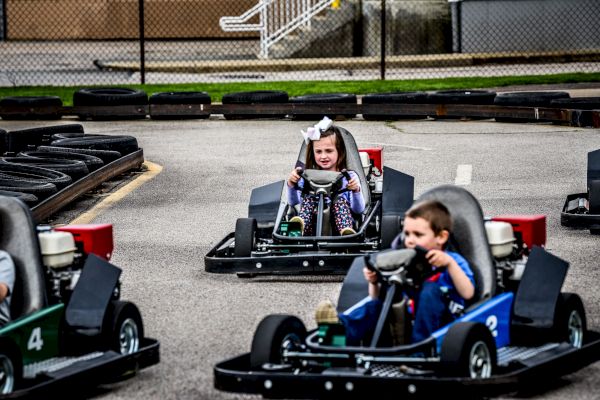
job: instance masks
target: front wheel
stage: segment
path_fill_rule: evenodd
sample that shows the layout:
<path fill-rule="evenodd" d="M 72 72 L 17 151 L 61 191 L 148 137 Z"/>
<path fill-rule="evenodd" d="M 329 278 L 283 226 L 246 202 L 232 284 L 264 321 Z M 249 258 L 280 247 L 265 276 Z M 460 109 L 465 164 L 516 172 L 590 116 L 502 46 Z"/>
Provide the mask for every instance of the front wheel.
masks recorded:
<path fill-rule="evenodd" d="M 256 219 L 250 218 L 237 218 L 234 239 L 234 253 L 235 257 L 250 257 L 255 243 L 255 235 L 257 228 L 257 224 Z"/>
<path fill-rule="evenodd" d="M 122 301 L 112 301 L 109 305 L 105 319 L 103 330 L 103 338 L 106 346 L 110 349 L 124 355 L 135 353 L 139 350 L 141 340 L 144 336 L 143 324 L 141 315 L 138 309 L 133 303 Z"/>
<path fill-rule="evenodd" d="M 584 307 L 580 297 L 576 294 L 572 293 L 561 293 L 557 305 L 553 330 L 555 338 L 561 342 L 568 342 L 574 347 L 581 348 L 583 344 L 584 336 L 587 329 L 587 322 Z"/>
<path fill-rule="evenodd" d="M 251 348 L 250 361 L 252 369 L 259 369 L 265 364 L 281 364 L 285 362 L 285 351 L 297 349 L 303 344 L 307 334 L 305 326 L 300 319 L 291 315 L 273 314 L 267 316 L 261 321 L 256 330 L 253 339 Z"/>
<path fill-rule="evenodd" d="M 4 338 L 0 338 L 0 394 L 8 394 L 14 391 L 19 385 L 22 375 L 22 358 L 19 350 L 16 344 L 11 340 Z"/>
<path fill-rule="evenodd" d="M 449 329 L 442 343 L 441 354 L 441 363 L 445 374 L 449 376 L 464 377 L 483 379 L 491 377 L 496 366 L 497 358 L 495 342 L 489 330 L 484 324 L 472 322 L 459 322 L 452 325 Z"/>

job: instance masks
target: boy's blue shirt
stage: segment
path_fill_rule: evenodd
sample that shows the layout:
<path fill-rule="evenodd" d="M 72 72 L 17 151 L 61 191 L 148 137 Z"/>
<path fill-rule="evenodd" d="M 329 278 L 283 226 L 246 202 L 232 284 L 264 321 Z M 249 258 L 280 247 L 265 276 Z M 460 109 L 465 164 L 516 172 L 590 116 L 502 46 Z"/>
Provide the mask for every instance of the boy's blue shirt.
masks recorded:
<path fill-rule="evenodd" d="M 464 299 L 460 296 L 456 290 L 455 286 L 449 273 L 447 269 L 448 268 L 444 268 L 437 282 L 442 288 L 447 288 L 450 299 L 463 305 L 464 305 Z M 470 280 L 474 287 L 475 287 L 474 275 L 471 269 L 467 260 L 463 256 L 458 253 L 449 251 L 444 252 L 449 255 L 456 261 L 458 265 Z"/>

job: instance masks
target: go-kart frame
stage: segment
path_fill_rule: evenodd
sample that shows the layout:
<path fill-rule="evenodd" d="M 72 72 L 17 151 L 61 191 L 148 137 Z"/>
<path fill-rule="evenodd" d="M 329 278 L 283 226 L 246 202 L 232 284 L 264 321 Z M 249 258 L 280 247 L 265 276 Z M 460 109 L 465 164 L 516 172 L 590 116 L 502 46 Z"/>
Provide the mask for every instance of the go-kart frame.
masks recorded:
<path fill-rule="evenodd" d="M 561 212 L 561 225 L 564 226 L 579 229 L 589 229 L 592 234 L 600 235 L 600 150 L 596 150 L 588 153 L 587 174 L 587 192 L 581 193 L 571 194 L 567 196 L 565 203 Z"/>

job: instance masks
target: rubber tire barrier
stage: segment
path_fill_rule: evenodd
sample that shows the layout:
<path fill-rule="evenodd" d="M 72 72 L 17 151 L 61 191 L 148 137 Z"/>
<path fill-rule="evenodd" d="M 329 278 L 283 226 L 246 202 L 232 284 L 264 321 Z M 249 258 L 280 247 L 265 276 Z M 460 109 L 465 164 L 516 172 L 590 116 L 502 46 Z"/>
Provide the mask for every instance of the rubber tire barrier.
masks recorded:
<path fill-rule="evenodd" d="M 0 196 L 12 197 L 16 198 L 20 200 L 30 207 L 36 204 L 39 200 L 36 196 L 30 193 L 19 192 L 17 191 L 0 190 Z"/>
<path fill-rule="evenodd" d="M 61 152 L 79 154 L 89 155 L 94 156 L 99 158 L 106 164 L 116 160 L 122 157 L 121 153 L 117 151 L 103 150 L 86 149 L 78 148 L 58 147 L 54 146 L 39 146 L 36 151 L 47 152 Z"/>
<path fill-rule="evenodd" d="M 82 88 L 73 93 L 73 106 L 117 106 L 132 105 L 136 106 L 149 104 L 147 94 L 143 91 L 135 89 L 123 88 Z M 135 114 L 124 116 L 95 116 L 84 113 L 79 113 L 78 116 L 81 119 L 110 120 L 121 119 L 144 119 L 146 116 L 142 114 Z"/>
<path fill-rule="evenodd" d="M 57 133 L 78 133 L 83 134 L 84 130 L 82 125 L 78 124 L 67 124 L 65 125 L 55 125 L 44 127 L 40 127 L 10 131 L 6 135 L 6 141 L 7 145 L 5 151 L 15 153 L 27 150 L 31 147 L 35 147 L 41 145 L 45 145 L 51 143 L 51 136 Z"/>
<path fill-rule="evenodd" d="M 19 157 L 28 157 L 42 159 L 52 159 L 75 160 L 82 161 L 87 167 L 89 172 L 92 172 L 102 167 L 105 163 L 98 157 L 84 154 L 69 152 L 64 152 L 58 151 L 54 152 L 34 151 L 28 151 L 26 152 L 21 152 L 16 155 Z"/>
<path fill-rule="evenodd" d="M 117 151 L 123 155 L 129 154 L 139 149 L 136 137 L 125 135 L 118 135 L 114 136 L 110 135 L 91 135 L 78 138 L 72 138 L 62 139 L 51 142 L 51 146 L 71 148 L 80 148 L 98 150 L 104 150 Z"/>
<path fill-rule="evenodd" d="M 169 105 L 200 104 L 211 104 L 211 97 L 205 92 L 164 92 L 160 93 L 156 93 L 150 96 L 149 101 L 149 105 Z M 152 106 L 150 109 L 150 118 L 158 120 L 187 119 L 205 119 L 210 117 L 210 113 L 208 112 L 188 114 L 183 115 L 179 114 L 154 114 Z"/>
<path fill-rule="evenodd" d="M 61 172 L 45 168 L 10 163 L 8 162 L 0 162 L 0 184 L 4 185 L 8 184 L 10 185 L 9 181 L 17 181 L 28 182 L 33 184 L 44 183 L 50 183 L 55 185 L 59 190 L 71 184 L 72 180 L 69 176 Z"/>
<path fill-rule="evenodd" d="M 49 183 L 33 183 L 24 181 L 16 180 L 12 180 L 8 181 L 4 180 L 0 180 L 0 190 L 7 191 L 11 191 L 27 193 L 34 195 L 41 201 L 54 194 L 58 191 L 56 185 Z"/>
<path fill-rule="evenodd" d="M 589 110 L 596 110 L 600 109 L 600 97 L 577 97 L 575 98 L 564 98 L 551 100 L 550 105 L 548 106 L 552 107 L 564 109 Z"/>
<path fill-rule="evenodd" d="M 288 93 L 284 91 L 275 91 L 266 90 L 262 91 L 253 91 L 229 93 L 223 95 L 222 100 L 222 104 L 252 104 L 287 103 L 289 99 Z M 260 114 L 230 113 L 223 113 L 224 119 L 232 120 L 247 119 L 270 118 L 285 118 L 285 114 Z"/>
<path fill-rule="evenodd" d="M 312 94 L 294 97 L 289 100 L 290 103 L 297 104 L 357 104 L 357 98 L 355 94 L 341 93 L 326 93 L 324 94 Z M 356 117 L 355 113 L 338 114 L 334 115 L 330 113 L 324 113 L 322 114 L 293 114 L 291 118 L 298 120 L 319 120 L 326 116 L 332 119 L 336 119 L 338 117 L 349 119 Z"/>
<path fill-rule="evenodd" d="M 62 139 L 73 138 L 77 138 L 87 136 L 91 136 L 89 135 L 85 135 L 85 133 L 83 132 L 63 132 L 59 133 L 56 133 L 51 136 L 50 139 L 47 144 L 51 143 L 53 141 Z"/>
<path fill-rule="evenodd" d="M 378 93 L 368 94 L 362 97 L 362 104 L 427 104 L 427 100 L 428 96 L 426 92 L 396 92 L 394 93 Z M 424 115 L 408 115 L 394 114 L 388 115 L 363 113 L 363 118 L 366 120 L 383 120 L 406 119 L 423 119 L 427 117 Z"/>
<path fill-rule="evenodd" d="M 570 98 L 569 93 L 565 92 L 508 92 L 504 93 L 498 93 L 494 100 L 494 105 L 505 106 L 530 107 L 550 107 L 551 101 L 553 100 Z M 528 118 L 496 117 L 496 122 L 543 122 L 543 120 L 539 120 Z"/>
<path fill-rule="evenodd" d="M 432 104 L 461 104 L 484 105 L 492 105 L 496 96 L 496 92 L 485 90 L 464 90 L 445 90 L 437 91 L 428 94 L 428 102 Z"/>
<path fill-rule="evenodd" d="M 13 97 L 5 97 L 0 100 L 0 107 L 20 107 L 29 108 L 32 110 L 14 114 L 0 114 L 0 117 L 5 120 L 56 120 L 62 117 L 60 112 L 46 112 L 36 111 L 35 108 L 40 107 L 62 107 L 63 103 L 60 97 L 56 96 L 17 96 Z"/>
<path fill-rule="evenodd" d="M 84 162 L 76 160 L 58 159 L 46 158 L 46 159 L 30 157 L 7 157 L 0 159 L 4 162 L 13 163 L 11 164 L 28 165 L 48 169 L 61 172 L 71 177 L 73 183 L 74 182 L 89 174 L 89 170 Z"/>

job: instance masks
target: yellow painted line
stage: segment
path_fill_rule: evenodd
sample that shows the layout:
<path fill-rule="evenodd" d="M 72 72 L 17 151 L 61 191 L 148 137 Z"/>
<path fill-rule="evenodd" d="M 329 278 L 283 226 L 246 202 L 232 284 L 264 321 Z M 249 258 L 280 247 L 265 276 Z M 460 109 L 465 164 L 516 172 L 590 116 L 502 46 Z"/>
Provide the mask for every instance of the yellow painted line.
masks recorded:
<path fill-rule="evenodd" d="M 163 167 L 157 164 L 145 160 L 144 164 L 148 168 L 147 171 L 140 175 L 132 181 L 127 184 L 110 195 L 100 202 L 96 204 L 93 208 L 71 221 L 70 224 L 86 224 L 90 223 L 101 213 L 105 210 L 111 207 L 137 188 L 148 181 L 152 179 L 162 171 Z"/>

